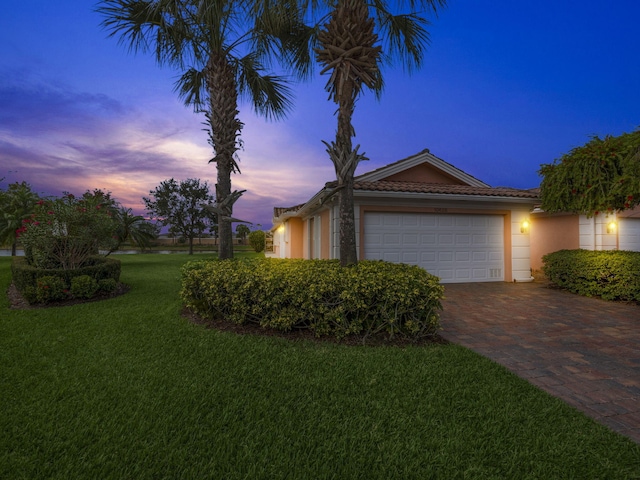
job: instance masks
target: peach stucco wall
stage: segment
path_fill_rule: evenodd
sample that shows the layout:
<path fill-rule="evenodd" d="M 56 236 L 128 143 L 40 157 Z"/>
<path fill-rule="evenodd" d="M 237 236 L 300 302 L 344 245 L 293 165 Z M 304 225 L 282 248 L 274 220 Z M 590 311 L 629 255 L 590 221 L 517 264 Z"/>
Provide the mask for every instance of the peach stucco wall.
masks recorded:
<path fill-rule="evenodd" d="M 580 242 L 579 219 L 578 215 L 553 215 L 537 214 L 531 216 L 531 225 L 530 229 L 531 243 L 531 267 L 534 271 L 542 269 L 542 258 L 545 254 L 564 249 L 576 249 L 580 248 Z"/>
<path fill-rule="evenodd" d="M 302 240 L 304 231 L 302 218 L 292 218 L 287 221 L 288 227 L 288 254 L 288 258 L 303 258 L 303 244 Z"/>

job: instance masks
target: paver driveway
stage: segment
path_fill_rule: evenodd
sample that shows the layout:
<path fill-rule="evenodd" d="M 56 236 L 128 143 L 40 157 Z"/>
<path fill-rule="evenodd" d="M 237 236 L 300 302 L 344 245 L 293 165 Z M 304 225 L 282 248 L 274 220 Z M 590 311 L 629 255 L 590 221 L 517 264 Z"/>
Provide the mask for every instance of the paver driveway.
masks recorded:
<path fill-rule="evenodd" d="M 445 297 L 441 319 L 443 337 L 450 341 L 467 347 L 503 365 L 518 375 L 570 404 L 600 422 L 640 443 L 640 305 L 609 302 L 598 299 L 583 297 L 548 287 L 541 283 L 470 283 L 445 285 Z"/>

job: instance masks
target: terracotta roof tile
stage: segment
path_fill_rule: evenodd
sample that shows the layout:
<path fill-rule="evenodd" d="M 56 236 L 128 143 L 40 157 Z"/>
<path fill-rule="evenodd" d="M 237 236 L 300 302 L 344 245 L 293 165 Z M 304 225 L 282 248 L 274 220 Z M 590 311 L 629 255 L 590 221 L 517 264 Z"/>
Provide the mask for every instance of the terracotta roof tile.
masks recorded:
<path fill-rule="evenodd" d="M 539 195 L 535 190 L 523 190 L 505 187 L 479 187 L 463 185 L 425 183 L 413 182 L 380 181 L 370 182 L 360 182 L 356 181 L 354 184 L 354 190 L 362 190 L 384 192 L 428 193 L 439 194 L 471 195 L 478 196 L 513 197 L 537 199 Z"/>
<path fill-rule="evenodd" d="M 275 219 L 276 218 L 285 213 L 289 212 L 293 212 L 298 210 L 303 206 L 306 204 L 301 204 L 296 206 L 288 207 L 274 207 L 274 211 L 273 215 Z"/>

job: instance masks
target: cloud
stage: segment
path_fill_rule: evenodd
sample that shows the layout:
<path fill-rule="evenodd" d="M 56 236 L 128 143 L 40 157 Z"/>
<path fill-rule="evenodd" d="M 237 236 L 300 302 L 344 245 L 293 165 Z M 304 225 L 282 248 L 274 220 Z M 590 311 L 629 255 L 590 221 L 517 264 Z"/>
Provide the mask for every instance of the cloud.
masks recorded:
<path fill-rule="evenodd" d="M 142 199 L 163 180 L 197 178 L 208 182 L 213 192 L 216 178 L 215 164 L 208 164 L 212 151 L 202 124 L 203 118 L 184 107 L 172 96 L 144 99 L 131 106 L 106 94 L 76 91 L 73 87 L 40 81 L 23 73 L 15 78 L 5 72 L 0 78 L 0 102 L 4 103 L 0 115 L 0 162 L 4 171 L 0 171 L 0 178 L 6 177 L 4 183 L 26 180 L 42 195 L 59 195 L 64 191 L 79 193 L 97 188 L 109 191 L 121 203 L 141 214 L 145 208 Z M 268 123 L 244 111 L 240 116 L 245 125 L 242 134 L 244 148 L 238 152 L 242 174 L 232 176 L 233 189 L 248 190 L 237 203 L 234 216 L 268 227 L 274 206 L 286 206 L 304 202 L 333 177 L 332 167 L 321 144 L 312 149 L 296 137 L 291 124 Z"/>

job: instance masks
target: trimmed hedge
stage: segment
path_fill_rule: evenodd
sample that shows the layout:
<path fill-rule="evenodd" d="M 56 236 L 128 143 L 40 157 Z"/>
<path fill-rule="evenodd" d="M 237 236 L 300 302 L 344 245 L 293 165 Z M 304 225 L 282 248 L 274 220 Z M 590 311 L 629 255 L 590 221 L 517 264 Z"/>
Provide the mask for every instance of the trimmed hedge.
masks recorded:
<path fill-rule="evenodd" d="M 547 278 L 556 285 L 575 293 L 586 296 L 599 296 L 606 300 L 640 301 L 640 252 L 610 250 L 606 251 L 572 250 L 562 250 L 544 255 L 542 269 Z"/>
<path fill-rule="evenodd" d="M 90 277 L 88 284 L 95 282 L 99 285 L 104 285 L 108 288 L 119 281 L 121 270 L 121 264 L 119 260 L 100 256 L 92 256 L 83 267 L 71 270 L 65 269 L 47 269 L 37 268 L 28 264 L 26 257 L 14 257 L 11 267 L 13 281 L 16 287 L 29 303 L 39 302 L 44 303 L 61 299 L 58 292 L 60 284 L 66 298 L 75 296 L 72 291 L 82 291 L 81 298 L 87 298 L 87 290 L 94 287 L 80 287 L 77 280 L 73 281 L 77 277 Z M 42 281 L 43 277 L 47 282 L 51 282 L 51 278 L 59 279 L 50 285 Z M 41 291 L 53 289 L 52 293 L 48 293 Z M 103 289 L 99 287 L 94 293 Z M 79 282 L 87 282 L 86 278 Z M 106 285 L 105 280 L 111 280 Z M 49 287 L 44 288 L 45 284 Z"/>
<path fill-rule="evenodd" d="M 180 295 L 186 307 L 207 318 L 228 320 L 240 324 L 248 322 L 283 331 L 295 329 L 310 329 L 316 336 L 331 335 L 341 338 L 353 334 L 368 336 L 385 333 L 390 337 L 398 335 L 414 339 L 435 335 L 439 329 L 439 312 L 444 291 L 437 278 L 420 267 L 379 261 L 362 261 L 355 267 L 341 268 L 338 261 L 314 260 L 267 259 L 195 261 L 187 263 L 182 270 L 182 287 Z"/>

